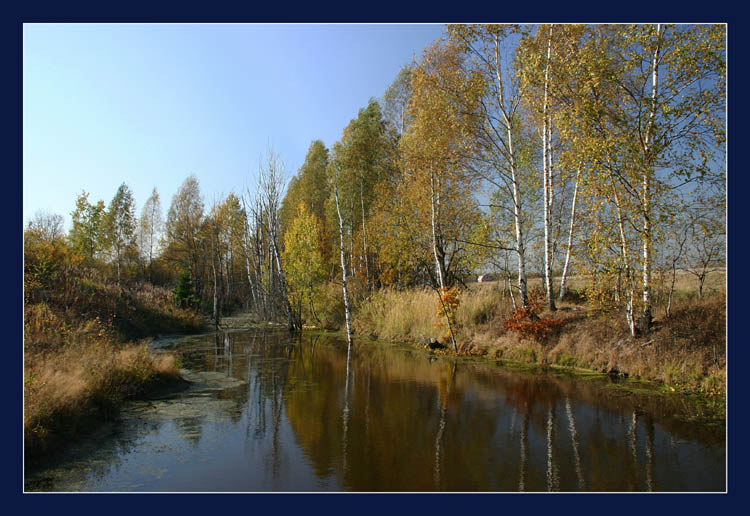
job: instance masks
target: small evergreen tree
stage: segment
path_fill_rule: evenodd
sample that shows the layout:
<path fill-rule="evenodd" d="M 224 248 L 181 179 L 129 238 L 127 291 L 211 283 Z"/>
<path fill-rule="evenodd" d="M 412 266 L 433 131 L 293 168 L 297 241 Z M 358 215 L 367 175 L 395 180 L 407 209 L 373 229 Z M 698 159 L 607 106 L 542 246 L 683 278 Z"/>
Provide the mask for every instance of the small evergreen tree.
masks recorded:
<path fill-rule="evenodd" d="M 181 307 L 193 307 L 197 303 L 197 299 L 195 295 L 192 282 L 189 271 L 183 270 L 178 277 L 177 283 L 173 291 L 175 298 L 175 303 Z"/>

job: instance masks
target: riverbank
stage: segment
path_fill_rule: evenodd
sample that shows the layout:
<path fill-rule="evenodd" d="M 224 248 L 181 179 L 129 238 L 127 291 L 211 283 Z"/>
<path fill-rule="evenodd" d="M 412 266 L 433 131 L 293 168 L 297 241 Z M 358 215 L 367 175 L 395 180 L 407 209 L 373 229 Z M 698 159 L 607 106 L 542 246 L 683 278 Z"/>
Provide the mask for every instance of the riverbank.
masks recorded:
<path fill-rule="evenodd" d="M 514 311 L 510 300 L 500 289 L 489 286 L 476 286 L 461 292 L 455 315 L 455 331 L 459 354 L 512 363 L 554 367 L 583 371 L 611 374 L 658 382 L 671 392 L 699 392 L 709 396 L 724 396 L 726 387 L 726 301 L 721 295 L 701 299 L 687 296 L 675 298 L 669 318 L 657 309 L 652 330 L 647 336 L 630 337 L 623 313 L 591 310 L 574 290 L 554 311 L 539 311 L 537 316 L 544 331 L 528 331 L 529 320 L 520 325 L 508 324 Z M 438 311 L 436 294 L 428 290 L 399 291 L 386 289 L 375 293 L 361 303 L 353 315 L 353 326 L 357 334 L 426 346 L 437 341 L 445 348 L 432 350 L 433 353 L 453 354 L 445 324 Z"/>
<path fill-rule="evenodd" d="M 178 388 L 184 381 L 179 374 L 177 361 L 173 355 L 152 353 L 146 344 L 131 344 L 120 348 L 103 345 L 76 345 L 45 353 L 35 352 L 27 353 L 25 360 L 24 397 L 24 447 L 26 460 L 32 460 L 60 448 L 63 444 L 89 432 L 99 423 L 114 418 L 124 401 L 148 395 L 156 390 L 168 388 Z"/>
<path fill-rule="evenodd" d="M 204 320 L 193 312 L 175 307 L 171 302 L 169 290 L 149 285 L 138 285 L 128 288 L 82 280 L 66 292 L 54 292 L 45 299 L 26 303 L 24 317 L 24 447 L 26 460 L 34 460 L 89 432 L 101 422 L 112 419 L 126 400 L 147 396 L 156 391 L 178 388 L 185 383 L 180 376 L 178 359 L 170 353 L 152 353 L 145 338 L 163 333 L 194 333 L 204 328 Z"/>

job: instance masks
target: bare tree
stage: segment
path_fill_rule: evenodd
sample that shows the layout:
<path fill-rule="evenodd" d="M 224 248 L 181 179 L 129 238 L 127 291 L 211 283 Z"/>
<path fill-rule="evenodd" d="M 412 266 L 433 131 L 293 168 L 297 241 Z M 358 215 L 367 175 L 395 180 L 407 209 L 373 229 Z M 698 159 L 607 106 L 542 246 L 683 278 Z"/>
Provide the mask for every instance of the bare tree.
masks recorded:
<path fill-rule="evenodd" d="M 269 270 L 269 278 L 272 282 L 274 275 L 278 289 L 278 296 L 287 317 L 288 328 L 291 332 L 302 328 L 299 319 L 295 313 L 288 296 L 286 279 L 284 275 L 279 246 L 280 224 L 279 212 L 281 205 L 285 182 L 284 164 L 279 156 L 269 147 L 267 151 L 266 159 L 259 164 L 259 172 L 257 189 L 260 200 L 260 212 L 257 219 L 267 232 L 270 257 Z"/>
<path fill-rule="evenodd" d="M 158 252 L 158 246 L 163 228 L 164 222 L 159 195 L 156 188 L 154 188 L 151 195 L 144 204 L 139 221 L 137 239 L 142 259 L 146 260 L 149 279 L 151 279 L 151 266 L 155 253 Z"/>
<path fill-rule="evenodd" d="M 690 242 L 686 253 L 687 263 L 684 270 L 698 279 L 698 296 L 702 299 L 705 282 L 708 275 L 715 270 L 717 266 L 725 264 L 724 255 L 725 236 L 723 222 L 707 214 L 699 214 L 691 220 L 690 235 Z"/>
<path fill-rule="evenodd" d="M 60 215 L 40 210 L 37 211 L 29 222 L 27 228 L 30 230 L 38 232 L 39 234 L 44 240 L 51 241 L 59 237 L 63 236 L 64 232 L 63 228 L 64 224 L 64 218 Z"/>

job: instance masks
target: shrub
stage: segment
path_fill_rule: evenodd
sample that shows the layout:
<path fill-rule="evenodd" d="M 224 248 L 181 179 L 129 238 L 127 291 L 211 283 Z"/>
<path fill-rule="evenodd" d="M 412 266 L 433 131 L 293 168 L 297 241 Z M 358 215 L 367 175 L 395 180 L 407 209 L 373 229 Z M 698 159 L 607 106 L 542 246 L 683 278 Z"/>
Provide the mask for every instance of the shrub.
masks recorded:
<path fill-rule="evenodd" d="M 540 342 L 547 340 L 554 332 L 558 330 L 563 321 L 539 316 L 538 313 L 541 311 L 539 301 L 541 295 L 537 289 L 532 289 L 528 294 L 529 301 L 527 306 L 523 306 L 516 308 L 504 322 L 504 327 L 506 331 L 516 331 L 524 337 Z"/>
<path fill-rule="evenodd" d="M 441 327 L 446 326 L 443 339 L 449 339 L 456 328 L 456 311 L 460 304 L 457 288 L 455 286 L 451 288 L 441 288 L 438 293 L 437 310 L 436 316 L 440 319 L 436 326 Z"/>

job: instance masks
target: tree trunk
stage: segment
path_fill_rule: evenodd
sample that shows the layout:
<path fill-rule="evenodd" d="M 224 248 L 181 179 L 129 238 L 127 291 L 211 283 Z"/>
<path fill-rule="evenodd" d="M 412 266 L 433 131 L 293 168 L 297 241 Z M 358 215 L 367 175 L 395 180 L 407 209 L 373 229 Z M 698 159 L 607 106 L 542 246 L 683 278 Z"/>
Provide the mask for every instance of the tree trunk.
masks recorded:
<path fill-rule="evenodd" d="M 613 188 L 616 211 L 621 242 L 621 254 L 625 271 L 627 287 L 626 319 L 631 336 L 635 337 L 634 309 L 633 302 L 634 294 L 633 275 L 630 267 L 628 251 L 621 208 L 615 185 L 613 184 Z"/>
<path fill-rule="evenodd" d="M 652 244 L 650 176 L 653 171 L 652 149 L 653 145 L 653 129 L 656 112 L 656 102 L 658 90 L 658 65 L 661 43 L 662 25 L 657 24 L 657 41 L 652 62 L 652 86 L 651 105 L 646 133 L 644 140 L 644 157 L 646 165 L 643 176 L 643 273 L 643 309 L 640 328 L 644 334 L 650 331 L 652 321 L 651 304 L 651 258 L 650 253 Z"/>
<path fill-rule="evenodd" d="M 347 274 L 345 258 L 345 247 L 343 229 L 343 219 L 341 215 L 337 182 L 334 185 L 334 192 L 339 223 L 340 243 L 340 254 L 342 270 L 342 285 L 344 301 L 348 346 L 349 350 L 351 349 L 352 341 L 351 318 L 349 300 L 347 286 Z"/>
<path fill-rule="evenodd" d="M 280 255 L 276 241 L 275 231 L 271 236 L 271 245 L 279 277 L 279 284 L 284 305 L 287 315 L 288 328 L 290 332 L 298 329 L 295 318 L 294 311 L 289 300 L 286 286 L 286 282 L 283 271 Z"/>
<path fill-rule="evenodd" d="M 218 329 L 219 325 L 218 301 L 217 284 L 217 277 L 215 259 L 216 261 L 213 234 L 211 237 L 211 260 L 213 275 L 213 311 L 212 316 L 214 323 L 215 328 Z"/>
<path fill-rule="evenodd" d="M 250 292 L 250 298 L 255 309 L 258 310 L 258 302 L 256 298 L 255 290 L 253 284 L 252 270 L 250 258 L 250 246 L 248 237 L 249 235 L 249 229 L 246 222 L 245 224 L 243 234 L 244 251 L 246 264 L 246 269 L 248 284 L 248 288 Z"/>
<path fill-rule="evenodd" d="M 548 96 L 549 82 L 549 70 L 551 50 L 552 24 L 550 26 L 547 49 L 547 59 L 545 69 L 543 111 L 543 129 L 542 133 L 543 145 L 543 204 L 544 234 L 544 277 L 546 296 L 549 309 L 553 311 L 557 308 L 555 306 L 551 272 L 551 246 L 550 242 L 551 234 L 550 228 L 551 224 L 550 216 L 551 204 L 551 168 L 550 137 Z"/>
<path fill-rule="evenodd" d="M 510 166 L 514 209 L 514 218 L 516 242 L 516 248 L 518 256 L 518 275 L 519 291 L 523 307 L 528 306 L 528 298 L 523 236 L 521 225 L 520 200 L 519 184 L 513 146 L 512 122 L 505 109 L 503 84 L 500 65 L 499 50 L 499 41 L 496 36 L 495 43 L 495 70 L 498 83 L 499 103 L 506 127 L 508 144 L 507 158 Z"/>
<path fill-rule="evenodd" d="M 454 352 L 458 353 L 457 345 L 449 313 L 443 301 L 443 296 L 446 292 L 444 277 L 444 266 L 438 255 L 436 211 L 436 202 L 435 181 L 434 176 L 431 172 L 430 178 L 431 188 L 431 214 L 432 242 L 433 252 L 436 264 L 436 268 L 439 284 L 439 300 L 449 328 L 450 336 Z M 439 192 L 436 197 L 439 199 Z"/>
<path fill-rule="evenodd" d="M 363 253 L 365 268 L 365 272 L 366 284 L 370 287 L 369 260 L 368 262 L 367 246 L 366 233 L 365 214 L 363 196 L 363 181 L 360 176 L 360 192 L 361 208 L 363 243 Z"/>
<path fill-rule="evenodd" d="M 567 290 L 567 282 L 572 246 L 575 223 L 576 206 L 580 174 L 580 167 L 579 165 L 577 172 L 572 203 L 570 221 L 567 249 L 561 281 L 558 299 L 562 302 Z"/>

